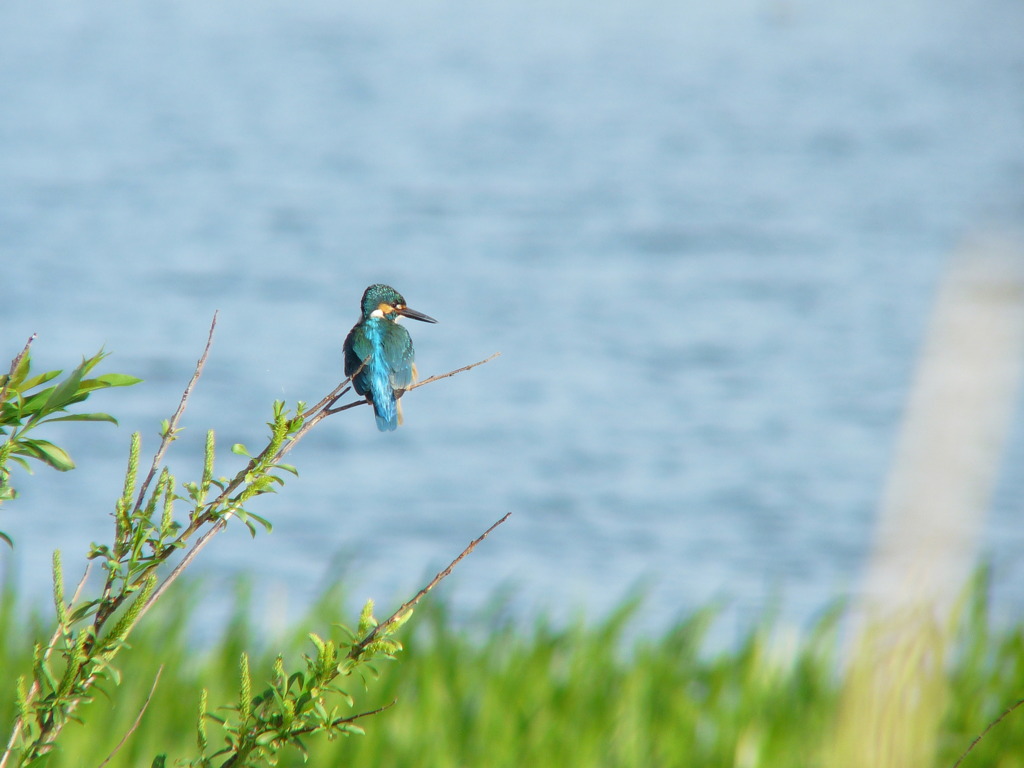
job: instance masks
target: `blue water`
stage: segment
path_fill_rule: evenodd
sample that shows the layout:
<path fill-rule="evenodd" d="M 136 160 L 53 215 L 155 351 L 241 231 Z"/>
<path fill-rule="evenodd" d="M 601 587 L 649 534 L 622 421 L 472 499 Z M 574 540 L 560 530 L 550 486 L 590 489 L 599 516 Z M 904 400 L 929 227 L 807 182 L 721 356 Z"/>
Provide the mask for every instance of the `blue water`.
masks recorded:
<path fill-rule="evenodd" d="M 195 565 L 215 593 L 238 574 L 255 574 L 269 620 L 299 611 L 321 583 L 348 573 L 354 596 L 387 603 L 407 595 L 496 518 L 515 514 L 442 588 L 466 612 L 509 583 L 520 609 L 600 614 L 641 581 L 650 590 L 651 624 L 724 597 L 741 616 L 755 616 L 779 598 L 785 615 L 804 622 L 834 598 L 855 593 L 931 297 L 950 251 L 973 232 L 1020 226 L 1024 213 L 1024 7 L 1015 0 L 834 4 L 803 2 L 578 2 L 345 4 L 312 0 L 71 4 L 52 0 L 0 4 L 0 354 L 8 360 L 34 331 L 37 365 L 62 368 L 105 345 L 109 369 L 142 376 L 145 385 L 95 396 L 89 407 L 114 411 L 122 425 L 70 425 L 49 436 L 72 451 L 82 471 L 17 476 L 23 496 L 0 510 L 0 528 L 16 538 L 15 573 L 32 594 L 46 596 L 50 550 L 61 547 L 70 574 L 91 540 L 105 540 L 132 430 L 142 430 L 149 450 L 193 369 L 214 311 L 220 311 L 214 348 L 170 461 L 181 478 L 198 474 L 205 428 L 217 430 L 224 475 L 238 470 L 234 441 L 258 448 L 273 399 L 316 401 L 341 379 L 341 345 L 367 283 L 389 282 L 440 325 L 409 324 L 425 377 L 502 352 L 486 366 L 409 394 L 401 431 L 380 435 L 367 408 L 325 422 L 291 455 L 302 476 L 253 508 L 275 521 L 275 533 L 251 541 L 241 528 L 214 541 Z M 1007 617 L 1024 607 L 1020 472 L 1024 443 L 1019 422 L 984 546 L 996 569 L 997 607 Z"/>

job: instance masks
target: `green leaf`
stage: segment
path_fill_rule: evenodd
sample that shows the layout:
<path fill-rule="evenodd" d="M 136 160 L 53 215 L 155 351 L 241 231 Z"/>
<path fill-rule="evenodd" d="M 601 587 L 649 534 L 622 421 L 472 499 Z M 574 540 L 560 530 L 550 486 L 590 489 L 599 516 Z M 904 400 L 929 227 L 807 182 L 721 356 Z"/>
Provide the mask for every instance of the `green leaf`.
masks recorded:
<path fill-rule="evenodd" d="M 87 359 L 85 357 L 79 367 L 83 376 L 95 367 L 100 362 L 110 355 L 106 351 L 105 353 L 101 347 L 101 350 L 91 357 Z"/>
<path fill-rule="evenodd" d="M 259 746 L 266 747 L 272 744 L 272 743 L 283 736 L 278 730 L 272 730 L 261 733 L 255 740 L 255 744 Z"/>
<path fill-rule="evenodd" d="M 0 404 L 0 425 L 12 425 L 20 423 L 21 419 L 21 409 L 11 402 L 4 402 Z M 6 431 L 0 429 L 0 433 L 6 434 Z"/>
<path fill-rule="evenodd" d="M 14 548 L 12 539 L 6 534 L 2 531 L 0 531 L 0 539 L 8 545 L 12 549 Z"/>
<path fill-rule="evenodd" d="M 103 383 L 107 386 L 111 387 L 130 386 L 145 381 L 142 379 L 127 374 L 111 373 L 99 375 L 95 380 Z"/>
<path fill-rule="evenodd" d="M 200 500 L 201 494 L 199 486 L 196 482 L 192 481 L 182 482 L 182 485 L 186 491 L 190 500 L 198 503 Z"/>
<path fill-rule="evenodd" d="M 24 354 L 10 377 L 10 387 L 17 391 L 22 381 L 29 372 L 30 366 L 31 353 L 26 349 Z M 7 383 L 8 376 L 0 377 L 0 387 Z"/>
<path fill-rule="evenodd" d="M 41 415 L 58 410 L 69 404 L 79 394 L 79 387 L 86 369 L 87 361 L 83 360 L 69 375 L 52 390 L 50 395 L 40 410 Z"/>
<path fill-rule="evenodd" d="M 345 691 L 339 688 L 333 688 L 334 692 L 339 696 L 346 702 L 347 706 L 352 707 L 355 705 L 355 698 L 349 694 Z"/>
<path fill-rule="evenodd" d="M 44 406 L 57 387 L 50 387 L 32 395 L 25 399 L 21 406 L 20 410 L 22 416 L 28 416 L 41 412 Z"/>
<path fill-rule="evenodd" d="M 101 422 L 108 422 L 117 425 L 118 423 L 116 419 L 108 414 L 102 413 L 87 413 L 85 414 L 73 414 L 57 417 L 43 419 L 38 423 L 48 423 L 62 421 L 78 421 Z"/>
<path fill-rule="evenodd" d="M 29 390 L 34 388 L 55 378 L 60 375 L 63 371 L 59 369 L 46 372 L 30 378 L 19 385 L 14 386 L 15 390 L 24 395 Z"/>
<path fill-rule="evenodd" d="M 98 557 L 102 557 L 107 558 L 111 556 L 111 550 L 106 544 L 97 544 L 93 542 L 90 547 L 89 553 L 87 555 L 87 559 L 94 559 Z"/>
<path fill-rule="evenodd" d="M 98 605 L 102 601 L 95 599 L 86 602 L 75 607 L 69 616 L 69 624 L 72 624 L 86 617 L 94 614 Z"/>
<path fill-rule="evenodd" d="M 75 464 L 65 450 L 47 441 L 40 439 L 27 439 L 19 442 L 18 447 L 14 450 L 15 454 L 25 455 L 39 460 L 60 471 L 68 471 L 75 468 Z"/>
<path fill-rule="evenodd" d="M 234 454 L 250 457 L 248 450 L 244 444 L 240 443 L 236 443 L 232 445 L 231 450 Z"/>
<path fill-rule="evenodd" d="M 247 517 L 252 519 L 261 524 L 268 533 L 272 532 L 273 528 L 272 523 L 266 519 L 247 510 Z"/>
<path fill-rule="evenodd" d="M 11 456 L 11 459 L 16 462 L 29 473 L 32 474 L 31 466 L 28 463 L 24 458 L 17 456 Z"/>
<path fill-rule="evenodd" d="M 38 683 L 44 684 L 49 691 L 56 692 L 58 689 L 58 684 L 45 660 L 40 659 L 35 666 L 35 676 Z"/>

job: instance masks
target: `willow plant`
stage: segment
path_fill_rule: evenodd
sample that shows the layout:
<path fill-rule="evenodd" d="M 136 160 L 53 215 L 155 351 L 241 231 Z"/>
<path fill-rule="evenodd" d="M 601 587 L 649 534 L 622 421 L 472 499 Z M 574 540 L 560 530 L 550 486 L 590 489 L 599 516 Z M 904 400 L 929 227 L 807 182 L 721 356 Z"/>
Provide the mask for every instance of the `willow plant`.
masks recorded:
<path fill-rule="evenodd" d="M 115 502 L 113 540 L 108 544 L 93 544 L 87 555 L 89 565 L 69 600 L 66 595 L 61 554 L 54 552 L 52 570 L 56 626 L 50 638 L 35 643 L 31 673 L 17 679 L 17 714 L 0 760 L 0 767 L 33 765 L 58 747 L 61 732 L 102 681 L 120 682 L 115 661 L 137 624 L 209 542 L 234 519 L 256 532 L 271 529 L 271 522 L 246 508 L 252 498 L 277 490 L 296 469 L 282 459 L 314 427 L 329 416 L 366 403 L 362 400 L 336 405 L 350 389 L 350 376 L 311 408 L 301 401 L 291 410 L 281 401 L 274 401 L 266 444 L 255 455 L 238 443 L 231 450 L 249 460 L 232 478 L 215 474 L 215 432 L 207 431 L 203 471 L 198 479 L 179 482 L 163 462 L 165 454 L 178 435 L 180 419 L 208 358 L 216 326 L 215 315 L 200 359 L 173 415 L 161 424 L 159 446 L 144 468 L 140 433 L 132 434 L 123 489 Z M 356 721 L 379 711 L 352 713 L 353 700 L 338 683 L 380 658 L 393 656 L 401 647 L 394 635 L 419 601 L 507 516 L 475 540 L 422 590 L 382 623 L 374 618 L 372 601 L 366 604 L 353 631 L 339 626 L 336 637 L 325 639 L 311 633 L 312 652 L 303 657 L 303 668 L 288 672 L 280 655 L 263 686 L 256 687 L 246 654 L 239 661 L 240 690 L 236 701 L 211 709 L 204 690 L 197 710 L 197 757 L 177 763 L 201 768 L 253 766 L 276 762 L 279 751 L 288 745 L 305 751 L 305 738 L 320 733 L 329 737 L 361 732 Z M 65 409 L 100 388 L 134 384 L 140 380 L 119 373 L 84 378 L 104 358 L 103 352 L 86 360 L 58 384 L 32 392 L 60 376 L 60 370 L 30 377 L 29 342 L 0 382 L 3 421 L 0 430 L 0 501 L 14 497 L 7 464 L 12 460 L 24 466 L 28 457 L 65 471 L 75 465 L 61 448 L 25 433 L 45 423 L 58 420 L 115 421 L 107 413 L 69 414 Z M 86 595 L 89 572 L 97 561 L 105 574 L 97 595 Z M 419 387 L 490 361 L 486 360 L 419 382 Z M 208 730 L 212 723 L 223 735 L 212 741 Z M 167 755 L 157 755 L 152 766 L 165 766 Z"/>

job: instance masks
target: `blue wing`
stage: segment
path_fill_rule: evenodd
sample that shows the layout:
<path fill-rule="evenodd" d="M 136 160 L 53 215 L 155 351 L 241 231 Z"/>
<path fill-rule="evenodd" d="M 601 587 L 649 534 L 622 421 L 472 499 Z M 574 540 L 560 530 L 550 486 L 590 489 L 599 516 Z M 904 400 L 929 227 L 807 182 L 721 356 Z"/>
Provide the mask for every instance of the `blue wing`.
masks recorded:
<path fill-rule="evenodd" d="M 353 327 L 344 343 L 344 367 L 346 376 L 354 376 L 353 385 L 356 392 L 368 398 L 374 406 L 377 425 L 381 431 L 393 431 L 402 421 L 401 408 L 397 401 L 403 390 L 415 380 L 414 352 L 409 334 L 403 327 L 389 321 L 372 318 Z"/>
<path fill-rule="evenodd" d="M 359 370 L 363 363 L 373 352 L 373 345 L 362 324 L 357 324 L 349 333 L 344 342 L 343 348 L 344 356 L 344 370 L 346 377 L 351 377 L 356 374 L 353 379 L 353 385 L 356 392 L 361 395 L 365 395 L 370 391 L 368 366 Z"/>
<path fill-rule="evenodd" d="M 390 380 L 392 388 L 396 390 L 403 390 L 412 384 L 415 380 L 414 350 L 410 335 L 404 327 L 396 323 L 391 323 L 384 334 L 383 341 L 383 348 L 384 356 L 388 363 L 390 371 Z"/>

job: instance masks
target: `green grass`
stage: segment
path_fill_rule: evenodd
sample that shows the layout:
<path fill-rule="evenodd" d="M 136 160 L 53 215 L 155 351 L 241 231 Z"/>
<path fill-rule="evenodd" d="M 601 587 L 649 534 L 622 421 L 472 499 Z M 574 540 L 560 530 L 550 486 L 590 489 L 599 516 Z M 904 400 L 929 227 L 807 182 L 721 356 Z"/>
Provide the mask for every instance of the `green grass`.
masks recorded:
<path fill-rule="evenodd" d="M 659 623 L 653 606 L 631 600 L 602 622 L 573 621 L 563 625 L 540 619 L 529 629 L 494 617 L 470 628 L 452 618 L 445 605 L 433 598 L 406 626 L 401 637 L 406 648 L 396 661 L 379 666 L 380 679 L 350 683 L 356 712 L 398 701 L 382 714 L 360 721 L 367 734 L 333 740 L 309 739 L 309 766 L 533 766 L 685 767 L 822 766 L 831 764 L 830 744 L 841 693 L 839 612 L 833 612 L 808 634 L 780 650 L 771 621 L 763 623 L 731 650 L 712 652 L 705 638 L 715 612 L 702 611 L 653 636 L 643 634 L 646 626 Z M 330 633 L 330 624 L 354 622 L 336 589 L 327 593 L 308 619 L 270 651 L 249 627 L 242 607 L 225 624 L 221 638 L 200 654 L 190 646 L 186 584 L 145 620 L 133 637 L 131 650 L 119 657 L 122 685 L 105 684 L 106 693 L 79 712 L 86 725 L 70 725 L 47 766 L 98 766 L 133 724 L 161 664 L 165 669 L 141 724 L 109 766 L 148 766 L 157 753 L 167 752 L 169 760 L 194 756 L 196 714 L 201 688 L 208 687 L 211 708 L 237 700 L 239 654 L 249 651 L 255 680 L 265 678 L 279 649 L 292 659 L 308 649 L 306 632 Z M 1024 696 L 1024 636 L 1020 628 L 992 633 L 983 599 L 975 597 L 959 624 L 947 673 L 950 695 L 940 730 L 938 765 L 950 768 L 972 739 L 1006 708 Z M 28 668 L 32 640 L 45 637 L 42 622 L 25 613 L 8 590 L 0 607 L 0 718 L 4 742 L 14 715 L 15 678 Z M 998 725 L 964 761 L 963 768 L 1024 766 L 1024 706 Z M 281 765 L 304 765 L 299 753 L 287 753 Z M 210 744 L 217 744 L 217 728 L 209 723 Z"/>

